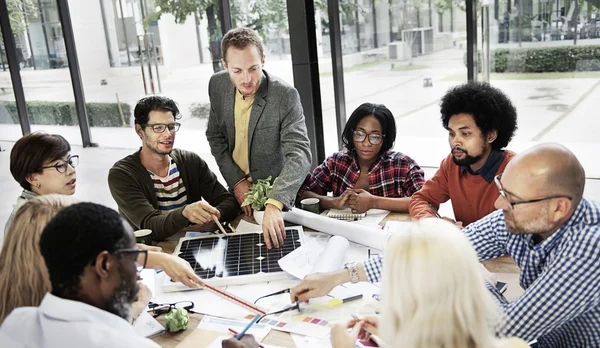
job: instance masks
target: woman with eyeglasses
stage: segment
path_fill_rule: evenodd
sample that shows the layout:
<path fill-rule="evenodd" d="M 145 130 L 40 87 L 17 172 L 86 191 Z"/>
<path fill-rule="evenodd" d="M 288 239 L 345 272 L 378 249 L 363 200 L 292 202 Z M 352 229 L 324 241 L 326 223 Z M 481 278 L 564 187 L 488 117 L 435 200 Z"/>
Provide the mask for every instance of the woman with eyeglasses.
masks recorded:
<path fill-rule="evenodd" d="M 493 326 L 501 322 L 500 312 L 487 288 L 477 255 L 469 241 L 456 226 L 442 219 L 428 218 L 411 224 L 407 230 L 392 237 L 385 251 L 382 284 L 382 314 L 378 317 L 364 317 L 334 326 L 331 332 L 331 341 L 334 348 L 354 347 L 357 338 L 368 339 L 373 334 L 382 347 L 440 348 L 524 348 L 529 347 L 523 340 L 515 338 L 498 339 L 494 335 Z"/>
<path fill-rule="evenodd" d="M 21 206 L 33 198 L 44 195 L 51 194 L 74 195 L 76 185 L 76 173 L 75 168 L 79 162 L 79 156 L 71 153 L 71 147 L 67 140 L 60 135 L 41 132 L 36 132 L 24 136 L 15 143 L 10 155 L 10 169 L 13 176 L 24 190 L 18 198 L 5 227 L 5 236 L 9 228 L 13 217 Z M 197 287 L 203 284 L 201 280 L 193 271 L 188 263 L 182 259 L 161 252 L 162 248 L 145 246 L 140 244 L 139 247 L 149 250 L 147 268 L 162 268 L 173 280 L 178 281 L 189 287 Z"/>
<path fill-rule="evenodd" d="M 24 136 L 15 143 L 10 155 L 10 171 L 14 178 L 24 190 L 18 198 L 5 227 L 5 235 L 16 211 L 27 201 L 38 196 L 53 193 L 67 195 L 74 195 L 76 187 L 76 172 L 75 168 L 79 162 L 79 156 L 71 154 L 71 146 L 65 138 L 56 134 L 49 134 L 42 132 L 36 132 Z"/>
<path fill-rule="evenodd" d="M 398 212 L 408 212 L 408 203 L 412 194 L 420 190 L 425 181 L 423 171 L 413 159 L 400 152 L 392 151 L 396 136 L 396 127 L 394 118 L 390 110 L 381 104 L 364 103 L 355 110 L 348 120 L 342 134 L 342 139 L 345 149 L 330 156 L 308 176 L 299 192 L 301 198 L 319 197 L 321 209 L 341 208 L 347 205 L 351 208 L 353 213 L 362 213 L 372 208 L 382 209 Z M 332 197 L 327 195 L 332 191 Z"/>

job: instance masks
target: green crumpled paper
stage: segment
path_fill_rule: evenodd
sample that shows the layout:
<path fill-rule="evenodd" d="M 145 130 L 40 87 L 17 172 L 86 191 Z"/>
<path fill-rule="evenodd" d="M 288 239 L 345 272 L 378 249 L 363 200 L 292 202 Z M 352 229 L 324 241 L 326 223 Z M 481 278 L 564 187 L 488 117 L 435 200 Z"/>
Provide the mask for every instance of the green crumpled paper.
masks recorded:
<path fill-rule="evenodd" d="M 189 319 L 187 310 L 183 308 L 173 308 L 166 314 L 165 318 L 167 331 L 172 332 L 178 332 L 187 329 Z"/>

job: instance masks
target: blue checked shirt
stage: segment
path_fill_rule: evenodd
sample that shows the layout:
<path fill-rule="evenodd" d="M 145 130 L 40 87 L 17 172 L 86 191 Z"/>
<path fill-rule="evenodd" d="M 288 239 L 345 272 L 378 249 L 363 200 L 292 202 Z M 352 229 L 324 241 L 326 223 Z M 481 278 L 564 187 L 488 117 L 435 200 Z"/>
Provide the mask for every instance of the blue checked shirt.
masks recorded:
<path fill-rule="evenodd" d="M 600 347 L 600 205 L 583 199 L 572 216 L 560 229 L 547 239 L 535 245 L 531 235 L 518 235 L 507 232 L 502 210 L 498 210 L 478 221 L 467 226 L 463 231 L 473 244 L 482 262 L 509 253 L 521 269 L 520 284 L 526 292 L 514 302 L 507 302 L 491 283 L 486 285 L 500 304 L 505 314 L 504 323 L 496 330 L 499 336 L 513 336 L 529 341 L 537 338 L 541 347 Z M 367 275 L 372 283 L 380 280 L 382 263 L 381 258 L 373 258 L 364 264 Z"/>

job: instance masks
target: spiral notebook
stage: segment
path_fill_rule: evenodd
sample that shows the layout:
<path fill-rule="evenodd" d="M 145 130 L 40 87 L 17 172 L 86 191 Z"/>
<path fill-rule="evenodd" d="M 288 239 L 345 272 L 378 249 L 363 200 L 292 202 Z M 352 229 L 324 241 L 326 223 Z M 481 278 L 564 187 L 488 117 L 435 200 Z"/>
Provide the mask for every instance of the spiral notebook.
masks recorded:
<path fill-rule="evenodd" d="M 368 215 L 365 213 L 352 213 L 350 209 L 349 208 L 347 209 L 330 209 L 328 213 L 327 214 L 328 217 L 337 219 L 342 220 L 359 220 L 363 219 Z"/>

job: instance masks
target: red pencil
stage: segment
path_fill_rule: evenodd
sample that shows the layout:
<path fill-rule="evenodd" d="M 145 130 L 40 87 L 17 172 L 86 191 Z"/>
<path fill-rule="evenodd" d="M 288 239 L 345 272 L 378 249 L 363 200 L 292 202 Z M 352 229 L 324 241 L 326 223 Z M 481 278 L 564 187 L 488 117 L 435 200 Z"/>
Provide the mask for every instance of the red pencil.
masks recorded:
<path fill-rule="evenodd" d="M 230 328 L 227 329 L 234 335 L 234 336 L 238 334 L 238 332 Z M 264 348 L 264 346 L 259 343 L 259 348 Z"/>

